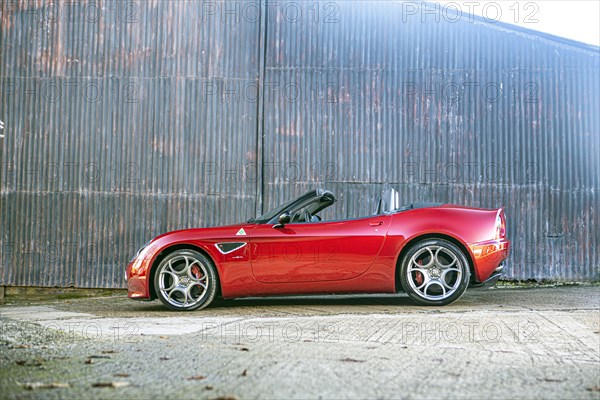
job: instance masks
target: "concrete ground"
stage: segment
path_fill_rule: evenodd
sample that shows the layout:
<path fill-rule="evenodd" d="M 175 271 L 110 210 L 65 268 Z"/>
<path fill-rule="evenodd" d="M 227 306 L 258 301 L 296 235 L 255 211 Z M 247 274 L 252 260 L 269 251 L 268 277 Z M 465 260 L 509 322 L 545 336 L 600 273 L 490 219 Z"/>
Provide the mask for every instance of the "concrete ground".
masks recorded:
<path fill-rule="evenodd" d="M 457 303 L 439 308 L 415 306 L 407 296 L 327 296 L 307 298 L 250 299 L 226 301 L 205 310 L 186 313 L 169 312 L 157 301 L 149 303 L 133 302 L 121 296 L 6 304 L 0 308 L 0 398 L 222 398 L 415 398 L 523 398 L 600 399 L 600 286 L 567 286 L 523 289 L 470 290 Z"/>

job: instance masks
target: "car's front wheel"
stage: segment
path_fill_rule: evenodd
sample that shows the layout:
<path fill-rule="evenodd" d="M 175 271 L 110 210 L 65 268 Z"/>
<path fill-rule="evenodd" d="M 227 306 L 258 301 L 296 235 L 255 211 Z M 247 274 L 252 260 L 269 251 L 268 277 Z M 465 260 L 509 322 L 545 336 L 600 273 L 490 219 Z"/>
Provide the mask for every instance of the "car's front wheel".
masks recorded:
<path fill-rule="evenodd" d="M 427 239 L 413 245 L 402 259 L 400 270 L 400 280 L 403 288 L 414 301 L 422 305 L 446 305 L 455 301 L 464 293 L 468 286 L 470 278 L 469 264 L 464 253 L 454 244 L 444 239 Z"/>
<path fill-rule="evenodd" d="M 154 275 L 154 287 L 157 296 L 163 304 L 171 310 L 186 311 L 199 309 L 208 306 L 214 298 L 217 291 L 217 275 L 212 261 L 202 254 L 194 250 L 182 249 L 169 254 L 160 263 Z"/>

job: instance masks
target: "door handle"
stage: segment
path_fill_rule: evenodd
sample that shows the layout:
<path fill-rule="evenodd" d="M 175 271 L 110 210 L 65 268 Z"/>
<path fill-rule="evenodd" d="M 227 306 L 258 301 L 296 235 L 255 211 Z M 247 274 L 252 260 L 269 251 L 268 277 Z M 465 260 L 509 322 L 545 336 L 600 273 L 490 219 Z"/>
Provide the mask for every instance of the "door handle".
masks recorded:
<path fill-rule="evenodd" d="M 369 225 L 373 227 L 381 226 L 383 223 L 383 221 L 379 221 L 377 222 L 370 222 Z"/>

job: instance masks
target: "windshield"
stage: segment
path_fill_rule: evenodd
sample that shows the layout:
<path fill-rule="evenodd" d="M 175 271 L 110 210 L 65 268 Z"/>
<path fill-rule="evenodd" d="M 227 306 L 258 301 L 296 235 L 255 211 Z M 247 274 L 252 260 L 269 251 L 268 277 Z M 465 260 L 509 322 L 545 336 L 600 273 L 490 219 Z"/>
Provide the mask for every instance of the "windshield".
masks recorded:
<path fill-rule="evenodd" d="M 312 213 L 315 213 L 327 207 L 335 202 L 335 196 L 329 191 L 320 188 L 308 192 L 297 198 L 287 202 L 264 214 L 255 219 L 250 219 L 246 222 L 253 223 L 267 223 L 276 221 L 281 214 L 285 212 L 291 212 L 294 208 L 307 206 L 311 203 L 316 202 L 317 206 L 314 210 L 308 210 Z"/>
<path fill-rule="evenodd" d="M 247 220 L 249 221 L 247 222 L 266 223 L 270 221 L 274 218 L 277 217 L 294 202 L 298 199 L 294 199 L 292 200 L 287 202 L 264 214 L 254 219 Z"/>

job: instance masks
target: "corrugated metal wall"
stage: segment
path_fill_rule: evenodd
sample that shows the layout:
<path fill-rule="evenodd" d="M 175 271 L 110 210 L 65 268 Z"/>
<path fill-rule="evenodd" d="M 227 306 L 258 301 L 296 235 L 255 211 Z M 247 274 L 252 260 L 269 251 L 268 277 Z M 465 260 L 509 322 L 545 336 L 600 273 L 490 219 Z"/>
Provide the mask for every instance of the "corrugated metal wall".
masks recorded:
<path fill-rule="evenodd" d="M 598 191 L 600 179 L 600 58 L 597 48 L 577 47 L 493 25 L 445 14 L 436 23 L 434 15 L 424 14 L 416 2 L 417 13 L 397 2 L 341 2 L 332 8 L 321 2 L 321 13 L 337 11 L 331 23 L 315 23 L 314 3 L 301 3 L 303 19 L 295 23 L 268 24 L 265 82 L 296 82 L 307 95 L 303 98 L 272 103 L 265 115 L 265 159 L 266 163 L 299 165 L 304 177 L 266 177 L 264 193 L 267 204 L 275 204 L 314 185 L 315 180 L 342 195 L 336 218 L 364 215 L 375 210 L 375 200 L 385 181 L 398 188 L 403 202 L 426 201 L 447 202 L 486 207 L 506 206 L 509 220 L 508 235 L 514 241 L 506 277 L 524 279 L 599 279 L 600 220 Z"/>
<path fill-rule="evenodd" d="M 5 139 L 0 139 L 1 169 L 2 278 L 5 285 L 122 287 L 122 269 L 133 251 L 155 234 L 179 228 L 236 222 L 317 185 L 333 189 L 341 200 L 327 217 L 343 218 L 371 213 L 384 182 L 399 188 L 403 202 L 436 201 L 487 207 L 506 205 L 513 248 L 506 277 L 521 279 L 599 280 L 600 60 L 598 49 L 453 15 L 410 14 L 403 3 L 202 1 L 83 2 L 78 9 L 61 2 L 60 19 L 47 1 L 3 3 L 0 45 L 0 118 L 6 122 Z"/>
<path fill-rule="evenodd" d="M 227 96 L 227 90 L 238 85 L 246 88 L 249 99 L 258 95 L 260 25 L 251 21 L 205 18 L 202 2 L 160 1 L 42 2 L 3 2 L 0 63 L 2 94 L 1 118 L 7 124 L 2 146 L 2 278 L 5 285 L 25 285 L 97 287 L 123 287 L 123 269 L 136 249 L 156 234 L 187 227 L 232 223 L 255 213 L 256 182 L 239 177 L 243 173 L 256 177 L 257 104 Z"/>

